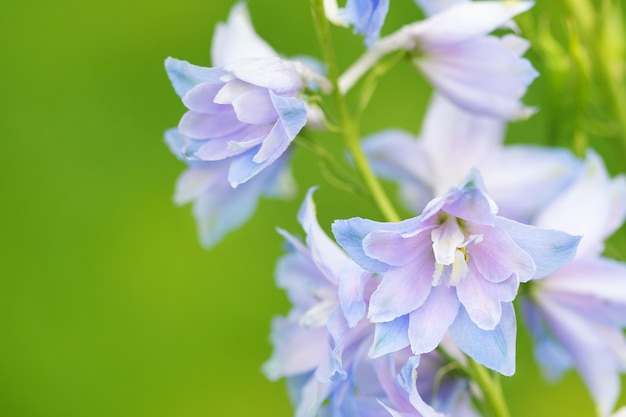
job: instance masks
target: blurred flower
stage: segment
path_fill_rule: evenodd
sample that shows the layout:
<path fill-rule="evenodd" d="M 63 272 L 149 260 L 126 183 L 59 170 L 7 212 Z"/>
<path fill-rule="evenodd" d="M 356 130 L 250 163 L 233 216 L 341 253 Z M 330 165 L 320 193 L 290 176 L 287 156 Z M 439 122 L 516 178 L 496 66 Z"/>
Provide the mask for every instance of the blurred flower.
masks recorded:
<path fill-rule="evenodd" d="M 498 206 L 500 215 L 526 223 L 543 207 L 572 182 L 581 169 L 582 163 L 569 150 L 526 145 L 503 145 L 505 121 L 470 113 L 460 108 L 440 94 L 434 94 L 423 122 L 419 141 L 410 133 L 400 130 L 386 130 L 370 136 L 363 141 L 363 148 L 375 172 L 398 183 L 402 202 L 414 213 L 420 213 L 429 200 L 461 182 L 473 167 L 479 170 L 490 195 Z"/>
<path fill-rule="evenodd" d="M 488 116 L 505 119 L 518 119 L 528 117 L 535 109 L 525 107 L 520 101 L 528 86 L 538 74 L 527 60 L 521 57 L 528 47 L 527 42 L 516 36 L 510 35 L 500 38 L 486 35 L 506 23 L 514 16 L 529 9 L 534 4 L 529 1 L 498 2 L 464 2 L 434 15 L 423 21 L 408 25 L 375 43 L 356 63 L 343 74 L 340 80 L 340 89 L 345 92 L 350 89 L 362 75 L 378 62 L 381 57 L 395 50 L 405 49 L 411 53 L 413 62 L 436 88 L 438 92 L 465 110 Z"/>
<path fill-rule="evenodd" d="M 175 90 L 188 110 L 178 125 L 179 132 L 184 138 L 182 153 L 186 159 L 208 161 L 228 160 L 229 164 L 228 179 L 233 188 L 249 180 L 277 160 L 304 126 L 307 120 L 307 112 L 302 92 L 311 81 L 323 78 L 301 62 L 282 59 L 254 32 L 245 5 L 240 3 L 233 7 L 227 24 L 218 27 L 213 43 L 213 68 L 200 67 L 172 58 L 166 59 L 165 66 Z"/>
<path fill-rule="evenodd" d="M 354 31 L 365 36 L 365 44 L 371 47 L 379 37 L 380 33 L 382 27 L 389 8 L 389 0 L 348 0 L 344 9 L 339 10 L 339 17 L 348 23 L 354 26 Z"/>
<path fill-rule="evenodd" d="M 272 324 L 272 342 L 274 349 L 272 357 L 264 366 L 264 372 L 271 379 L 300 376 L 292 382 L 297 393 L 297 416 L 314 416 L 331 388 L 332 383 L 346 378 L 345 367 L 349 366 L 353 356 L 353 346 L 368 334 L 369 323 L 362 319 L 366 312 L 366 300 L 375 284 L 370 273 L 359 267 L 325 234 L 317 222 L 311 189 L 308 193 L 297 217 L 306 234 L 306 246 L 286 232 L 279 230 L 294 250 L 279 261 L 276 276 L 278 286 L 286 290 L 293 307 L 288 316 L 275 318 Z"/>
<path fill-rule="evenodd" d="M 365 42 L 367 46 L 371 46 L 378 38 L 389 8 L 389 0 L 347 0 L 345 7 L 340 9 L 337 4 L 337 0 L 324 0 L 324 8 L 327 19 L 336 25 L 345 26 L 353 25 L 355 33 L 365 35 Z"/>
<path fill-rule="evenodd" d="M 197 224 L 201 242 L 204 247 L 210 248 L 220 242 L 227 233 L 239 227 L 249 219 L 255 211 L 260 196 L 283 198 L 291 197 L 295 190 L 295 185 L 287 167 L 288 161 L 288 155 L 283 156 L 273 165 L 256 177 L 234 190 L 227 180 L 229 167 L 226 161 L 207 162 L 201 161 L 188 161 L 182 157 L 183 139 L 177 129 L 170 129 L 165 133 L 166 141 L 172 151 L 178 158 L 187 163 L 189 168 L 178 178 L 174 200 L 179 205 L 193 202 L 193 211 Z"/>
<path fill-rule="evenodd" d="M 550 379 L 557 379 L 568 369 L 575 368 L 579 371 L 598 407 L 599 415 L 608 416 L 615 406 L 620 390 L 619 373 L 626 371 L 626 340 L 622 331 L 626 324 L 626 264 L 602 257 L 603 241 L 622 224 L 626 215 L 626 177 L 620 176 L 611 181 L 600 158 L 594 152 L 589 152 L 584 169 L 575 183 L 537 216 L 535 224 L 544 227 L 554 227 L 573 233 L 583 234 L 577 255 L 571 263 L 540 280 L 533 282 L 523 299 L 524 316 L 535 341 L 535 355 Z"/>
<path fill-rule="evenodd" d="M 382 274 L 382 282 L 372 295 L 367 318 L 376 324 L 375 342 L 370 353 L 374 358 L 410 345 L 413 353 L 420 354 L 435 349 L 448 329 L 461 350 L 482 364 L 506 375 L 514 373 L 516 324 L 512 303 L 520 283 L 548 275 L 571 259 L 580 239 L 561 232 L 528 226 L 496 215 L 497 208 L 484 189 L 479 175 L 474 171 L 462 185 L 431 201 L 420 216 L 397 223 L 382 223 L 358 218 L 334 221 L 333 231 L 338 242 L 359 265 L 368 270 Z"/>

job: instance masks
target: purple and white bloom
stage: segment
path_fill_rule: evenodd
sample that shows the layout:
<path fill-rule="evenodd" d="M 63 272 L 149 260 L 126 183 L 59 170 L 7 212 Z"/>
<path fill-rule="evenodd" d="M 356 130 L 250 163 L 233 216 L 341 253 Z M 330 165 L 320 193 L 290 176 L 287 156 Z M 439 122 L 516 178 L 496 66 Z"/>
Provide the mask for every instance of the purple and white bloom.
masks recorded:
<path fill-rule="evenodd" d="M 524 316 L 535 342 L 535 355 L 549 379 L 557 379 L 567 370 L 573 368 L 577 369 L 595 401 L 599 416 L 609 416 L 616 403 L 620 390 L 620 373 L 626 371 L 626 341 L 622 330 L 626 325 L 626 264 L 600 256 L 604 248 L 603 243 L 623 222 L 626 217 L 626 178 L 622 175 L 611 180 L 600 158 L 594 152 L 588 152 L 585 168 L 575 183 L 537 216 L 535 224 L 545 227 L 557 227 L 572 233 L 583 234 L 578 253 L 572 262 L 542 279 L 532 283 L 523 298 Z"/>
<path fill-rule="evenodd" d="M 487 34 L 509 21 L 512 17 L 529 9 L 534 3 L 530 1 L 482 1 L 478 2 L 464 2 L 440 12 L 422 21 L 405 26 L 396 32 L 379 40 L 351 67 L 341 77 L 339 81 L 341 91 L 348 91 L 358 80 L 367 71 L 385 55 L 396 50 L 404 49 L 413 54 L 412 61 L 441 94 L 468 111 L 502 119 L 518 119 L 527 117 L 535 111 L 523 105 L 520 100 L 529 85 L 538 74 L 528 61 L 522 57 L 528 46 L 527 42 L 517 36 L 509 35 L 499 38 Z"/>
<path fill-rule="evenodd" d="M 497 207 L 485 190 L 478 174 L 474 171 L 462 185 L 431 201 L 420 216 L 396 223 L 384 223 L 358 218 L 335 221 L 333 231 L 338 242 L 360 266 L 382 275 L 382 281 L 371 297 L 368 313 L 368 319 L 376 324 L 375 342 L 369 355 L 375 357 L 410 346 L 414 354 L 429 352 L 436 348 L 447 330 L 462 351 L 484 365 L 506 375 L 514 374 L 516 323 L 512 303 L 520 283 L 548 275 L 569 261 L 574 255 L 579 238 L 558 231 L 541 229 L 516 222 L 497 215 Z"/>
<path fill-rule="evenodd" d="M 355 416 L 378 417 L 441 417 L 449 416 L 460 417 L 479 417 L 471 402 L 470 382 L 456 372 L 441 372 L 443 368 L 449 365 L 438 353 L 434 352 L 415 357 L 408 348 L 374 359 L 368 357 L 368 347 L 369 339 L 362 343 L 350 367 L 347 378 L 336 385 L 329 395 L 322 409 L 321 415 L 333 417 Z"/>
<path fill-rule="evenodd" d="M 184 138 L 183 156 L 189 160 L 212 161 L 228 161 L 229 166 L 228 179 L 233 188 L 249 180 L 276 161 L 286 150 L 291 142 L 305 125 L 307 120 L 307 110 L 304 99 L 303 90 L 314 81 L 322 82 L 322 77 L 301 62 L 280 58 L 254 31 L 245 5 L 240 3 L 233 8 L 227 23 L 217 28 L 212 47 L 213 68 L 199 67 L 170 57 L 165 62 L 166 70 L 175 90 L 188 110 L 181 119 L 177 129 Z"/>
<path fill-rule="evenodd" d="M 356 346 L 373 331 L 369 322 L 364 319 L 366 312 L 366 302 L 378 282 L 372 280 L 372 274 L 359 267 L 323 231 L 317 222 L 311 189 L 308 193 L 297 218 L 306 233 L 305 245 L 287 232 L 279 230 L 294 250 L 279 261 L 276 272 L 277 285 L 285 290 L 293 306 L 288 316 L 274 318 L 271 339 L 274 346 L 273 356 L 264 364 L 264 373 L 271 379 L 289 377 L 297 406 L 296 417 L 315 416 L 322 403 L 339 383 L 347 377 L 346 370 L 351 364 Z"/>
<path fill-rule="evenodd" d="M 543 207 L 571 183 L 581 170 L 582 162 L 566 149 L 524 145 L 503 145 L 505 121 L 468 112 L 458 107 L 440 94 L 435 94 L 426 113 L 419 139 L 404 130 L 386 130 L 370 136 L 363 141 L 363 148 L 375 172 L 398 183 L 401 201 L 416 214 L 421 212 L 429 200 L 461 182 L 472 168 L 478 169 L 491 196 L 498 206 L 500 215 L 526 223 Z"/>
<path fill-rule="evenodd" d="M 184 159 L 181 154 L 184 141 L 177 129 L 169 129 L 165 135 L 166 141 L 173 153 L 188 165 L 187 170 L 181 174 L 177 181 L 174 199 L 175 203 L 181 205 L 192 202 L 200 240 L 204 247 L 211 248 L 221 241 L 226 234 L 238 228 L 250 218 L 256 209 L 258 201 L 261 197 L 282 198 L 292 197 L 295 191 L 295 185 L 288 168 L 288 155 L 284 155 L 276 163 L 253 179 L 247 182 L 236 189 L 232 188 L 227 179 L 229 168 L 227 161 L 206 162 L 202 161 L 189 161 Z"/>

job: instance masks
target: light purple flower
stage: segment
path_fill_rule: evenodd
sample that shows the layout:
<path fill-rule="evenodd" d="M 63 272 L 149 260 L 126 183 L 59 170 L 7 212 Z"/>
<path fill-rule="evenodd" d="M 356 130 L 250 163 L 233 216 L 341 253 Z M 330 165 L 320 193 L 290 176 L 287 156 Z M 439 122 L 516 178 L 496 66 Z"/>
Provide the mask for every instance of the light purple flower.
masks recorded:
<path fill-rule="evenodd" d="M 449 416 L 460 417 L 475 417 L 479 416 L 472 404 L 468 380 L 453 372 L 441 372 L 450 364 L 435 352 L 414 357 L 408 348 L 374 359 L 368 357 L 369 345 L 372 341 L 371 337 L 364 340 L 358 347 L 352 361 L 346 378 L 333 386 L 321 408 L 321 415 L 333 417 L 355 416 L 372 417 L 441 417 Z"/>
<path fill-rule="evenodd" d="M 526 223 L 543 207 L 572 182 L 581 169 L 582 163 L 569 150 L 526 145 L 503 145 L 505 121 L 469 113 L 455 105 L 440 94 L 434 94 L 426 114 L 418 141 L 411 133 L 400 130 L 386 130 L 365 138 L 363 148 L 374 170 L 380 175 L 398 183 L 402 202 L 416 214 L 421 212 L 429 200 L 461 182 L 472 168 L 478 169 L 491 196 L 498 206 L 500 215 Z"/>
<path fill-rule="evenodd" d="M 571 263 L 540 280 L 533 282 L 523 299 L 524 316 L 535 341 L 535 355 L 549 379 L 557 379 L 568 369 L 575 368 L 579 371 L 596 404 L 599 416 L 608 416 L 614 407 L 620 391 L 620 373 L 626 371 L 626 341 L 622 330 L 626 325 L 626 264 L 602 257 L 603 241 L 621 225 L 626 216 L 626 177 L 620 176 L 611 181 L 600 158 L 594 152 L 589 152 L 584 169 L 575 183 L 537 216 L 535 223 L 542 226 L 561 228 L 569 232 L 583 234 L 577 255 Z"/>
<path fill-rule="evenodd" d="M 357 218 L 335 221 L 333 231 L 338 242 L 356 262 L 364 268 L 383 275 L 381 283 L 371 297 L 367 318 L 376 324 L 375 342 L 370 353 L 374 358 L 410 345 L 415 355 L 435 349 L 448 329 L 461 350 L 482 364 L 506 375 L 514 374 L 516 324 L 512 303 L 520 283 L 548 275 L 571 259 L 574 254 L 579 238 L 561 232 L 528 226 L 496 215 L 497 208 L 484 189 L 480 178 L 475 171 L 461 186 L 430 202 L 420 216 L 397 223 L 383 223 Z"/>
<path fill-rule="evenodd" d="M 292 378 L 292 389 L 296 391 L 297 417 L 316 415 L 321 403 L 338 383 L 347 377 L 346 371 L 354 355 L 354 347 L 371 332 L 371 325 L 363 319 L 366 313 L 366 302 L 376 284 L 371 274 L 358 266 L 323 232 L 316 219 L 311 188 L 300 211 L 298 218 L 306 234 L 306 246 L 287 232 L 280 230 L 294 250 L 282 258 L 277 266 L 276 277 L 278 286 L 285 289 L 293 307 L 288 316 L 273 319 L 271 340 L 274 346 L 274 352 L 271 358 L 264 366 L 264 372 L 271 379 L 286 377 Z"/>
<path fill-rule="evenodd" d="M 221 241 L 226 234 L 239 227 L 249 219 L 256 209 L 258 201 L 262 196 L 277 198 L 288 198 L 294 194 L 295 186 L 287 166 L 289 157 L 286 153 L 276 163 L 256 177 L 234 190 L 227 180 L 229 168 L 227 161 L 206 162 L 202 161 L 186 161 L 181 154 L 183 140 L 177 129 L 170 129 L 165 133 L 166 141 L 173 153 L 188 165 L 187 170 L 181 174 L 177 182 L 174 198 L 175 203 L 180 205 L 193 202 L 193 212 L 197 225 L 201 243 L 205 248 L 211 248 Z"/>
<path fill-rule="evenodd" d="M 423 21 L 408 25 L 375 43 L 358 61 L 341 76 L 339 83 L 342 91 L 348 91 L 363 74 L 379 61 L 382 56 L 399 49 L 405 49 L 413 54 L 412 61 L 440 93 L 459 106 L 472 112 L 503 119 L 517 119 L 527 117 L 535 111 L 523 105 L 520 100 L 529 85 L 538 74 L 528 61 L 521 57 L 528 46 L 527 42 L 514 35 L 508 35 L 501 38 L 487 35 L 493 30 L 503 25 L 516 15 L 529 9 L 534 4 L 529 1 L 503 2 L 497 1 L 464 2 L 434 15 Z"/>
<path fill-rule="evenodd" d="M 213 63 L 215 67 L 205 68 L 169 57 L 165 63 L 166 70 L 175 90 L 188 110 L 182 118 L 178 126 L 180 134 L 184 137 L 183 156 L 190 160 L 213 161 L 227 160 L 229 164 L 228 179 L 233 188 L 249 180 L 276 161 L 286 150 L 291 142 L 307 122 L 307 112 L 303 92 L 306 86 L 319 77 L 301 62 L 281 58 L 261 39 L 254 32 L 245 5 L 239 4 L 232 9 L 228 23 L 217 28 L 213 44 Z"/>

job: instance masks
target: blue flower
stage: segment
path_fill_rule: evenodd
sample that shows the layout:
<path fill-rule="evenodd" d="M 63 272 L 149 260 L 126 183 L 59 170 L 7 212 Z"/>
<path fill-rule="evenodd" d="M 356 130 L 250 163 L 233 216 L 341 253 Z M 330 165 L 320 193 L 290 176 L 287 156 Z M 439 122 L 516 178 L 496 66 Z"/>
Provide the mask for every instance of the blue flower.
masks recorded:
<path fill-rule="evenodd" d="M 538 73 L 522 55 L 529 44 L 518 36 L 508 35 L 501 38 L 487 35 L 492 31 L 508 22 L 514 16 L 529 9 L 534 4 L 528 1 L 500 2 L 485 2 L 463 2 L 434 15 L 425 20 L 405 26 L 394 33 L 380 39 L 340 77 L 339 84 L 341 91 L 346 92 L 374 65 L 385 55 L 396 50 L 405 49 L 412 54 L 412 62 L 434 86 L 438 92 L 459 106 L 469 111 L 491 117 L 510 120 L 524 118 L 534 113 L 535 109 L 524 106 L 520 100 L 530 83 L 537 77 Z"/>
<path fill-rule="evenodd" d="M 227 160 L 229 165 L 228 179 L 233 188 L 249 180 L 276 161 L 285 151 L 307 122 L 307 110 L 303 97 L 303 89 L 318 76 L 301 62 L 282 59 L 254 32 L 245 5 L 239 4 L 232 9 L 228 23 L 218 27 L 213 43 L 213 59 L 215 67 L 205 68 L 172 58 L 166 60 L 165 67 L 174 88 L 188 110 L 177 127 L 184 140 L 182 154 L 188 160 L 214 161 Z"/>
<path fill-rule="evenodd" d="M 325 234 L 317 222 L 311 189 L 308 193 L 299 213 L 298 218 L 306 234 L 306 245 L 287 232 L 279 230 L 293 249 L 278 262 L 276 277 L 278 286 L 285 289 L 293 307 L 288 316 L 274 318 L 271 339 L 274 346 L 273 355 L 264 366 L 264 372 L 271 380 L 283 377 L 295 378 L 292 383 L 298 385 L 297 416 L 313 416 L 326 396 L 321 394 L 328 391 L 338 382 L 347 377 L 346 372 L 354 353 L 352 348 L 371 332 L 370 324 L 363 319 L 366 313 L 366 301 L 375 284 L 371 274 L 358 266 Z"/>
<path fill-rule="evenodd" d="M 566 370 L 573 368 L 577 369 L 595 401 L 600 416 L 608 416 L 614 407 L 620 392 L 620 373 L 626 371 L 626 340 L 622 330 L 626 324 L 626 263 L 615 261 L 601 256 L 604 248 L 603 241 L 622 224 L 626 216 L 626 176 L 610 179 L 602 161 L 594 152 L 588 152 L 585 167 L 575 182 L 536 217 L 535 224 L 545 227 L 553 227 L 583 235 L 577 255 L 571 263 L 540 280 L 533 282 L 523 299 L 524 316 L 534 339 L 536 357 L 550 379 L 559 378 Z"/>
<path fill-rule="evenodd" d="M 512 303 L 520 283 L 548 275 L 566 263 L 573 257 L 579 238 L 561 232 L 528 226 L 496 215 L 498 209 L 485 191 L 479 176 L 475 171 L 461 186 L 430 202 L 420 216 L 397 223 L 383 223 L 357 218 L 335 221 L 333 231 L 338 242 L 358 264 L 364 268 L 382 275 L 382 281 L 371 297 L 368 313 L 368 319 L 376 324 L 376 334 L 371 354 L 374 358 L 410 345 L 416 355 L 435 349 L 448 329 L 460 349 L 480 363 L 506 375 L 514 373 L 516 323 Z"/>
<path fill-rule="evenodd" d="M 506 123 L 502 120 L 482 116 L 463 110 L 440 94 L 435 94 L 427 111 L 418 140 L 411 133 L 396 129 L 379 132 L 364 139 L 363 147 L 374 170 L 380 175 L 398 183 L 402 202 L 414 213 L 420 213 L 429 200 L 461 182 L 473 167 L 479 170 L 490 195 L 498 206 L 500 215 L 528 224 L 537 212 L 555 198 L 558 193 L 570 185 L 581 169 L 583 163 L 568 150 L 527 145 L 502 145 Z"/>
<path fill-rule="evenodd" d="M 286 153 L 276 163 L 256 177 L 234 190 L 227 180 L 229 167 L 226 161 L 205 162 L 201 161 L 187 161 L 182 156 L 183 139 L 177 129 L 170 129 L 165 133 L 166 141 L 173 153 L 180 159 L 187 163 L 188 167 L 186 171 L 181 174 L 177 182 L 174 200 L 178 205 L 193 202 L 193 212 L 196 220 L 201 243 L 205 248 L 211 248 L 221 241 L 227 233 L 238 228 L 250 218 L 256 209 L 258 201 L 262 196 L 283 198 L 292 197 L 295 187 L 287 166 L 289 157 Z"/>

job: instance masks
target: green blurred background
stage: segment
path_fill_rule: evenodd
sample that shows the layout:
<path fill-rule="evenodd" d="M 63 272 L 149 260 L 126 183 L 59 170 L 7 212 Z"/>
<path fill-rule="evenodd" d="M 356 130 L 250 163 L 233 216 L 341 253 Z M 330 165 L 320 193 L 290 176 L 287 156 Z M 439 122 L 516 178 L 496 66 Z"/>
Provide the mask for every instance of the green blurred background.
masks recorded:
<path fill-rule="evenodd" d="M 172 202 L 173 185 L 184 165 L 170 155 L 162 139 L 163 130 L 176 125 L 184 110 L 166 78 L 162 62 L 169 55 L 201 65 L 210 65 L 209 51 L 214 24 L 225 19 L 233 0 L 179 0 L 174 2 L 137 0 L 56 1 L 28 0 L 3 4 L 0 19 L 2 45 L 1 110 L 2 143 L 0 229 L 0 417 L 93 417 L 292 416 L 284 384 L 267 382 L 259 368 L 270 355 L 269 326 L 272 315 L 286 313 L 289 304 L 273 282 L 274 263 L 284 250 L 276 226 L 301 234 L 294 215 L 308 186 L 323 183 L 312 156 L 298 150 L 294 164 L 300 186 L 297 198 L 288 202 L 263 200 L 255 217 L 211 252 L 200 248 L 189 207 L 175 207 Z M 570 373 L 562 385 L 545 385 L 532 361 L 527 338 L 522 332 L 519 343 L 518 375 L 503 382 L 514 416 L 592 415 L 594 409 L 578 377 Z M 364 117 L 363 130 L 367 134 L 389 126 L 400 126 L 417 132 L 430 89 L 408 66 L 400 65 L 384 79 Z M 307 54 L 320 57 L 307 0 L 249 0 L 249 8 L 258 33 L 284 55 Z M 378 216 L 369 203 L 324 185 L 316 194 L 320 222 L 326 229 L 334 218 Z M 386 32 L 420 16 L 411 0 L 393 0 Z M 361 41 L 344 29 L 335 29 L 343 68 L 362 51 Z M 535 140 L 547 121 L 541 115 L 510 128 L 511 140 Z M 541 101 L 541 78 L 526 100 L 533 105 Z M 328 145 L 338 149 L 335 137 L 321 135 Z"/>

